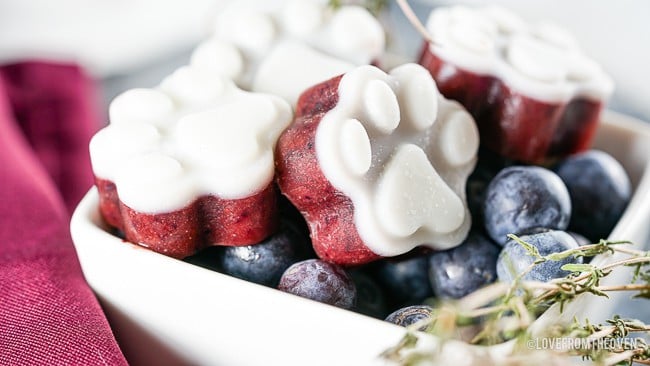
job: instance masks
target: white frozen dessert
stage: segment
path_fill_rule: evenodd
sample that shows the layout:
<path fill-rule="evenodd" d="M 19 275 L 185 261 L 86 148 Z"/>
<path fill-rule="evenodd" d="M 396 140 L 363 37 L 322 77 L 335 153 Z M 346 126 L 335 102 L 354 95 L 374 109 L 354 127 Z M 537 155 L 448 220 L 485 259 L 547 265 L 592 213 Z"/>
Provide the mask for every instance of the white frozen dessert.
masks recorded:
<path fill-rule="evenodd" d="M 209 78 L 193 67 L 183 67 L 167 78 L 155 89 L 132 89 L 115 98 L 110 107 L 110 124 L 95 135 L 89 146 L 95 176 L 115 183 L 121 201 L 134 210 L 147 213 L 170 212 L 186 206 L 202 195 L 212 195 L 225 199 L 239 199 L 250 196 L 262 190 L 272 182 L 274 174 L 274 149 L 278 136 L 290 122 L 292 117 L 290 106 L 277 96 L 243 91 L 226 78 Z"/>
<path fill-rule="evenodd" d="M 354 205 L 354 222 L 364 243 L 375 253 L 384 256 L 392 256 L 404 253 L 419 245 L 426 245 L 436 249 L 446 249 L 461 243 L 472 224 L 465 198 L 465 183 L 475 164 L 479 141 L 476 126 L 471 116 L 456 103 L 445 100 L 439 93 L 433 80 L 427 70 L 417 64 L 407 64 L 394 69 L 387 74 L 373 66 L 360 66 L 344 75 L 339 84 L 339 100 L 336 106 L 324 115 L 316 133 L 316 151 L 321 169 L 333 186 L 351 199 Z"/>
<path fill-rule="evenodd" d="M 311 86 L 352 69 L 356 66 L 375 62 L 384 51 L 385 39 L 384 31 L 378 21 L 364 8 L 357 6 L 342 6 L 335 10 L 318 0 L 291 0 L 278 9 L 261 10 L 246 4 L 233 4 L 220 13 L 216 20 L 213 37 L 199 45 L 192 55 L 191 62 L 193 66 L 214 74 L 231 78 L 241 87 L 247 90 L 266 92 L 281 96 L 294 106 L 301 92 Z"/>

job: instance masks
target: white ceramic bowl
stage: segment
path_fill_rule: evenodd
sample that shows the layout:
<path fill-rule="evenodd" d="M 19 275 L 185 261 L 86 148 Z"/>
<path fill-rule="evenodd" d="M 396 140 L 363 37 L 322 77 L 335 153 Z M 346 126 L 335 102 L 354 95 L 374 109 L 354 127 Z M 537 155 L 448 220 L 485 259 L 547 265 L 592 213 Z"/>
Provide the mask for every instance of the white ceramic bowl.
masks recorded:
<path fill-rule="evenodd" d="M 377 357 L 382 351 L 396 343 L 404 333 L 404 329 L 381 321 L 270 289 L 161 255 L 124 241 L 106 232 L 98 211 L 98 194 L 92 188 L 75 211 L 71 223 L 71 232 L 86 279 L 99 298 L 126 356 L 132 364 L 296 365 L 360 365 L 383 363 Z M 635 187 L 634 198 L 610 237 L 644 243 L 648 236 L 650 213 L 650 125 L 609 111 L 604 117 L 594 146 L 612 154 L 624 165 Z M 543 328 L 548 322 L 571 318 L 575 314 L 581 314 L 600 300 L 593 296 L 586 296 L 567 306 L 561 316 L 556 309 L 550 309 L 535 324 Z M 471 359 L 465 351 L 458 352 L 459 344 L 451 344 L 442 364 L 465 364 Z M 479 355 L 485 352 L 497 355 L 508 351 L 509 344 L 487 350 L 472 346 L 472 352 Z M 594 263 L 612 261 L 613 257 L 601 256 Z M 607 308 L 604 303 L 598 305 L 599 310 Z M 426 345 L 436 341 L 431 336 Z"/>

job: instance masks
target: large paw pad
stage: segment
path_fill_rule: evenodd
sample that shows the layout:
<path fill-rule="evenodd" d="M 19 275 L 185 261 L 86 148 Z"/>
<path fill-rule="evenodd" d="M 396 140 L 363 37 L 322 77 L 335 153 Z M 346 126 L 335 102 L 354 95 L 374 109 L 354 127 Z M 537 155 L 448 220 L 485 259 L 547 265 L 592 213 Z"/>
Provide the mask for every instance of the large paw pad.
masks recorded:
<path fill-rule="evenodd" d="M 415 144 L 405 144 L 396 148 L 393 156 L 388 162 L 381 177 L 377 183 L 374 203 L 377 209 L 379 222 L 389 234 L 401 237 L 406 237 L 415 233 L 418 229 L 423 228 L 435 232 L 451 232 L 460 227 L 464 220 L 465 208 L 459 196 L 451 190 L 432 166 L 423 150 Z"/>

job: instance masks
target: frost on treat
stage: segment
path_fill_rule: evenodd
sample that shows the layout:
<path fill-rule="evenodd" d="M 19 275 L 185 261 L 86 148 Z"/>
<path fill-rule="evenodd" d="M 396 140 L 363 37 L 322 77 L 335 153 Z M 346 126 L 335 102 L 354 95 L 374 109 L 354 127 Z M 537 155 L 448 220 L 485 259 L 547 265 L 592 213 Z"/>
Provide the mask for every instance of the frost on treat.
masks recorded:
<path fill-rule="evenodd" d="M 100 211 L 108 224 L 123 231 L 128 240 L 169 256 L 180 258 L 189 256 L 206 245 L 246 245 L 259 242 L 271 234 L 275 228 L 277 217 L 276 206 L 277 192 L 273 184 L 275 144 L 280 133 L 291 121 L 291 107 L 279 97 L 242 91 L 228 79 L 210 78 L 193 67 L 183 67 L 164 80 L 157 89 L 132 89 L 115 98 L 109 109 L 110 124 L 95 135 L 90 144 L 90 154 L 100 198 Z"/>
<path fill-rule="evenodd" d="M 384 51 L 385 35 L 380 23 L 364 8 L 357 6 L 342 6 L 334 10 L 323 1 L 315 0 L 288 0 L 282 7 L 264 10 L 242 2 L 234 2 L 220 13 L 216 20 L 213 36 L 197 47 L 191 58 L 192 66 L 213 74 L 233 79 L 242 89 L 269 93 L 281 96 L 294 106 L 300 94 L 309 87 L 350 70 L 356 66 L 375 62 Z"/>
<path fill-rule="evenodd" d="M 537 163 L 562 157 L 588 148 L 595 132 L 603 104 L 612 92 L 613 82 L 594 61 L 583 55 L 574 38 L 558 26 L 549 23 L 529 24 L 507 10 L 496 7 L 472 8 L 457 6 L 434 9 L 429 18 L 427 28 L 435 43 L 425 45 L 420 61 L 433 75 L 442 94 L 463 104 L 477 121 L 483 144 L 490 149 L 508 158 L 528 162 Z"/>
<path fill-rule="evenodd" d="M 478 132 L 472 117 L 460 106 L 441 97 L 428 71 L 417 64 L 407 64 L 394 69 L 388 75 L 374 66 L 363 66 L 308 89 L 299 99 L 294 122 L 279 138 L 276 154 L 278 181 L 281 190 L 305 216 L 310 227 L 313 245 L 318 255 L 325 260 L 348 265 L 365 263 L 381 257 L 400 255 L 422 244 L 437 249 L 446 249 L 459 244 L 467 234 L 471 221 L 465 198 L 465 181 L 475 165 L 478 142 Z"/>

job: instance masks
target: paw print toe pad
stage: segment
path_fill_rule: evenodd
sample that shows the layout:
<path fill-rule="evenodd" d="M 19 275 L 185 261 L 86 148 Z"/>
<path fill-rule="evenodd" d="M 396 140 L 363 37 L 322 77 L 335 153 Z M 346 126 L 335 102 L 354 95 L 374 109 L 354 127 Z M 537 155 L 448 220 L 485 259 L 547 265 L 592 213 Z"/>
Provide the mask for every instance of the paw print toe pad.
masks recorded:
<path fill-rule="evenodd" d="M 467 177 L 473 168 L 478 148 L 478 133 L 472 117 L 458 105 L 441 97 L 430 74 L 419 65 L 407 64 L 395 69 L 387 74 L 372 66 L 362 66 L 345 74 L 338 85 L 339 103 L 324 115 L 316 132 L 316 151 L 321 170 L 333 186 L 350 198 L 354 206 L 354 223 L 365 245 L 374 253 L 385 257 L 404 253 L 418 245 L 428 245 L 436 249 L 444 249 L 457 245 L 465 236 L 471 224 L 465 200 L 464 187 Z"/>

